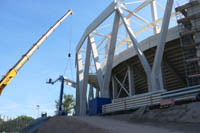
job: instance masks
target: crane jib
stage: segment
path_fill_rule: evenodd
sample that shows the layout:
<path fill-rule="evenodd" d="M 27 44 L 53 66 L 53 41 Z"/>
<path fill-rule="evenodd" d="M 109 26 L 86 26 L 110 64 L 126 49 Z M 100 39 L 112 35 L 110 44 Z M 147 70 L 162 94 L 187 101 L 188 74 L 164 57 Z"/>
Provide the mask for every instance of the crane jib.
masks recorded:
<path fill-rule="evenodd" d="M 14 77 L 17 73 L 18 72 L 14 69 L 11 69 L 3 78 L 0 83 L 0 96 L 3 90 L 6 86 L 8 83 L 9 85 L 9 83 Z"/>
<path fill-rule="evenodd" d="M 54 25 L 50 27 L 46 33 L 41 37 L 40 38 L 27 52 L 14 66 L 15 67 L 11 67 L 13 68 L 9 70 L 11 71 L 8 71 L 6 75 L 1 79 L 0 84 L 0 96 L 3 90 L 9 83 L 14 77 L 17 73 L 20 68 L 26 63 L 31 56 L 40 46 L 48 37 L 68 16 L 72 14 L 72 10 L 70 8 L 66 14 L 57 21 Z"/>

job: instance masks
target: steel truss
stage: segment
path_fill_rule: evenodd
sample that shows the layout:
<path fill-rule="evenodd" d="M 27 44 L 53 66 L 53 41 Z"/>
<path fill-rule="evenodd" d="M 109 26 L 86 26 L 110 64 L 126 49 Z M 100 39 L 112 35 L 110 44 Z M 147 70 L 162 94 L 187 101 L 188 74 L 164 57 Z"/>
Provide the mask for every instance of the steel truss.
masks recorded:
<path fill-rule="evenodd" d="M 100 97 L 109 98 L 110 96 L 109 87 L 113 85 L 113 98 L 117 98 L 122 90 L 128 95 L 126 96 L 131 96 L 135 94 L 134 83 L 134 68 L 130 66 L 127 67 L 127 71 L 125 77 L 121 82 L 115 75 L 112 75 L 113 58 L 122 51 L 123 51 L 133 46 L 137 54 L 144 70 L 147 78 L 148 87 L 148 91 L 151 92 L 161 90 L 165 90 L 163 86 L 163 80 L 162 75 L 161 66 L 165 45 L 166 38 L 169 25 L 170 19 L 175 16 L 175 13 L 172 13 L 173 0 L 166 0 L 165 8 L 163 8 L 161 3 L 158 2 L 158 0 L 149 0 L 128 2 L 125 0 L 121 0 L 119 1 L 113 1 L 92 23 L 87 27 L 80 40 L 77 46 L 76 51 L 77 84 L 77 95 L 76 99 L 80 104 L 80 115 L 86 115 L 86 102 L 87 86 L 90 80 L 95 80 L 89 78 L 90 73 L 95 71 L 97 79 L 97 85 L 96 91 L 98 97 L 100 91 Z M 147 34 L 149 31 L 153 33 L 150 35 L 160 34 L 159 40 L 155 54 L 154 61 L 152 67 L 151 67 L 146 58 L 142 50 L 138 40 L 135 38 L 142 34 Z M 144 9 L 150 5 L 150 14 L 152 21 L 142 16 L 138 13 Z M 164 11 L 163 17 L 159 18 L 158 16 L 157 7 Z M 112 13 L 114 15 L 113 24 L 109 24 L 103 25 L 107 20 L 107 18 L 110 23 L 110 19 L 108 19 L 113 17 Z M 124 87 L 125 80 L 129 80 L 129 84 L 128 88 Z M 90 98 L 93 97 L 93 91 L 94 85 L 90 89 Z M 109 29 L 110 26 L 112 26 L 111 31 L 106 33 L 100 31 Z M 136 31 L 133 30 L 133 24 L 138 27 L 142 27 Z M 115 86 L 120 86 L 120 92 L 116 92 Z M 134 9 L 130 9 L 130 5 L 133 5 Z M 83 59 L 82 57 L 84 52 L 86 53 Z M 85 62 L 83 67 L 83 61 Z"/>

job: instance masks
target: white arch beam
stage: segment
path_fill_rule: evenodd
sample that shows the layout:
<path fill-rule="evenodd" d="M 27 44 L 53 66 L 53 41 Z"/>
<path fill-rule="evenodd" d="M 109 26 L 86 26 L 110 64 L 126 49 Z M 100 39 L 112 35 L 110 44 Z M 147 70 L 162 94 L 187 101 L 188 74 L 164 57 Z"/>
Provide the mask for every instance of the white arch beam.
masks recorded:
<path fill-rule="evenodd" d="M 80 40 L 77 47 L 76 48 L 76 53 L 78 52 L 85 40 L 91 32 L 95 30 L 103 21 L 107 18 L 115 11 L 115 6 L 116 4 L 117 3 L 113 2 L 97 17 L 86 29 L 86 30 Z"/>
<path fill-rule="evenodd" d="M 96 71 L 97 79 L 98 79 L 98 83 L 100 88 L 98 88 L 102 91 L 103 76 L 102 68 L 99 60 L 99 57 L 95 42 L 94 37 L 90 34 L 88 38 L 92 49 L 92 53 L 95 67 Z"/>
<path fill-rule="evenodd" d="M 113 61 L 115 49 L 117 38 L 119 24 L 120 18 L 120 16 L 118 12 L 115 12 L 115 16 L 113 26 L 111 37 L 110 46 L 109 44 L 108 54 L 105 70 L 104 79 L 103 86 L 102 97 L 109 98 L 109 85 L 111 76 L 112 68 Z"/>
<path fill-rule="evenodd" d="M 162 89 L 163 86 L 161 82 L 162 82 L 161 75 L 160 77 L 161 71 L 160 72 L 161 68 L 161 65 L 164 52 L 165 45 L 167 34 L 171 14 L 173 5 L 173 0 L 167 0 L 166 8 L 165 10 L 162 26 L 160 34 L 160 38 L 158 39 L 160 39 L 158 45 L 156 49 L 156 51 L 153 64 L 152 73 L 152 85 L 155 90 L 164 89 L 163 87 Z"/>
<path fill-rule="evenodd" d="M 87 91 L 88 79 L 89 71 L 90 63 L 91 49 L 91 45 L 89 43 L 89 38 L 88 41 L 86 55 L 85 64 L 84 71 L 84 75 L 82 89 L 82 96 L 80 108 L 80 112 L 81 116 L 87 115 L 86 114 L 86 107 L 87 103 L 86 98 Z"/>
<path fill-rule="evenodd" d="M 82 96 L 82 89 L 83 75 L 82 61 L 82 57 L 81 52 L 78 52 L 76 58 L 76 63 L 78 64 L 77 67 L 76 75 L 77 73 L 76 84 L 77 82 L 76 91 L 76 115 L 80 115 L 80 108 Z"/>
<path fill-rule="evenodd" d="M 123 13 L 122 9 L 118 8 L 119 13 L 122 20 L 126 29 L 126 31 L 127 31 L 132 42 L 134 47 L 137 52 L 137 54 L 142 65 L 146 73 L 148 81 L 148 88 L 150 92 L 152 88 L 151 87 L 151 68 L 145 56 L 144 55 L 143 51 L 141 50 L 139 45 L 136 39 L 135 38 L 134 32 L 133 32 L 131 28 L 128 24 L 128 20 L 126 18 L 123 14 Z"/>

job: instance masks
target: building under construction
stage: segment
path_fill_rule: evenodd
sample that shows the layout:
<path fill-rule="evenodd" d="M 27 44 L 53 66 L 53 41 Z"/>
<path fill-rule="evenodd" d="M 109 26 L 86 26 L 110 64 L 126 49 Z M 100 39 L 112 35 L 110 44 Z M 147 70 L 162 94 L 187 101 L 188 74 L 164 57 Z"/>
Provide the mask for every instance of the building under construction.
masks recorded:
<path fill-rule="evenodd" d="M 49 79 L 47 83 L 54 84 L 58 81 L 61 82 L 61 87 L 58 110 L 56 116 L 48 117 L 46 113 L 34 121 L 21 132 L 26 133 L 44 133 L 65 132 L 100 133 L 127 133 L 140 132 L 159 133 L 163 132 L 168 133 L 174 132 L 174 130 L 193 133 L 199 133 L 200 113 L 199 114 L 200 104 L 200 65 L 200 0 L 121 0 L 114 0 L 103 11 L 86 29 L 77 45 L 76 50 L 75 64 L 76 68 L 76 82 L 66 78 L 62 75 L 56 80 Z M 3 77 L 0 82 L 0 94 L 14 77 L 20 69 L 47 38 L 68 16 L 72 14 L 72 10 L 69 10 L 66 14 L 57 21 L 22 57 Z M 63 110 L 64 103 L 63 102 L 64 84 L 76 88 L 76 105 L 75 116 L 71 117 L 66 117 L 68 112 Z M 0 132 L 11 132 L 10 126 L 4 126 L 5 121 L 0 119 Z M 100 115 L 100 117 L 78 117 L 88 115 Z M 126 123 L 129 122 L 137 122 L 138 118 L 141 123 Z M 146 125 L 149 119 L 151 121 L 150 125 Z M 67 57 L 72 57 L 70 52 Z M 106 118 L 114 118 L 114 120 Z M 122 113 L 124 118 L 122 120 Z"/>
<path fill-rule="evenodd" d="M 135 109 L 143 107 L 162 106 L 166 106 L 189 100 L 196 101 L 200 95 L 200 0 L 146 0 L 131 1 L 125 0 L 114 0 L 103 11 L 86 29 L 77 45 L 75 61 L 76 65 L 76 82 L 61 76 L 56 81 L 49 80 L 49 83 L 53 84 L 58 81 L 61 81 L 61 90 L 59 104 L 59 110 L 61 114 L 64 83 L 72 87 L 76 88 L 76 115 L 86 115 L 87 109 L 87 102 L 89 102 L 89 114 L 97 114 L 101 113 L 106 114 Z M 0 94 L 14 77 L 20 69 L 29 59 L 33 54 L 48 37 L 68 16 L 72 14 L 72 10 L 70 10 L 54 24 L 22 57 L 3 77 L 0 82 Z M 100 107 L 100 112 L 90 112 L 90 111 L 99 109 L 96 108 Z M 69 53 L 68 57 L 71 57 L 71 53 Z M 94 91 L 96 94 L 94 97 Z"/>
<path fill-rule="evenodd" d="M 114 1 L 88 26 L 78 44 L 76 50 L 77 88 L 76 95 L 77 103 L 77 114 L 86 115 L 87 89 L 89 87 L 89 101 L 93 98 L 94 89 L 96 93 L 96 97 L 113 99 L 111 103 L 103 105 L 103 114 L 129 110 L 141 107 L 165 104 L 171 104 L 178 101 L 196 99 L 200 91 L 200 41 L 200 0 L 179 0 L 175 1 L 171 0 L 164 1 L 148 0 L 137 2 L 127 2 L 122 0 L 120 1 Z M 148 14 L 151 18 L 145 18 Z"/>

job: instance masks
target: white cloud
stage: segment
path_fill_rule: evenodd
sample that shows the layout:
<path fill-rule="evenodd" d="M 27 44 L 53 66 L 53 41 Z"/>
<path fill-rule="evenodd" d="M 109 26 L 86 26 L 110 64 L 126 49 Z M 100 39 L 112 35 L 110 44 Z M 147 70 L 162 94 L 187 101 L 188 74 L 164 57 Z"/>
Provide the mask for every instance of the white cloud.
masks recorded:
<path fill-rule="evenodd" d="M 15 101 L 10 100 L 10 99 L 5 98 L 1 98 L 0 101 L 0 115 L 5 116 L 13 117 L 17 117 L 21 115 L 25 115 L 30 116 L 36 118 L 38 117 L 38 110 L 36 109 L 36 105 L 40 105 L 39 114 L 41 114 L 43 112 L 47 112 L 47 115 L 51 115 L 51 116 L 55 114 L 55 109 L 56 111 L 55 105 L 55 101 L 53 100 L 49 100 L 46 104 L 44 100 L 39 96 L 37 97 L 29 97 L 24 101 L 20 103 L 20 104 Z"/>
<path fill-rule="evenodd" d="M 20 104 L 18 104 L 15 102 L 7 99 L 5 100 L 0 101 L 0 104 L 1 110 L 10 110 L 20 107 Z"/>
<path fill-rule="evenodd" d="M 4 110 L 0 110 L 0 114 L 2 114 L 7 112 L 9 111 Z"/>
<path fill-rule="evenodd" d="M 18 104 L 14 104 L 16 103 L 9 105 L 5 105 L 1 106 L 1 109 L 6 110 L 10 110 L 15 109 L 20 107 L 20 105 Z"/>

